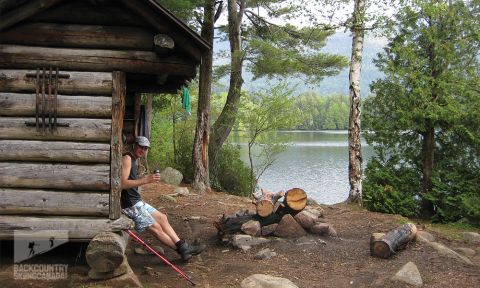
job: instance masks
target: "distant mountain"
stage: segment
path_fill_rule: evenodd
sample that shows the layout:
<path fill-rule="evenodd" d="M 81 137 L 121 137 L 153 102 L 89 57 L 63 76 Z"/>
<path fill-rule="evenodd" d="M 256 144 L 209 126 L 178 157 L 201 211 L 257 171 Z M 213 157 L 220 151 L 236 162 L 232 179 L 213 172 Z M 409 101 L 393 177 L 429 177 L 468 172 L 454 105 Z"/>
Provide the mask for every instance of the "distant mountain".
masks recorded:
<path fill-rule="evenodd" d="M 381 77 L 382 73 L 377 69 L 373 63 L 373 59 L 376 57 L 377 53 L 381 52 L 386 42 L 385 40 L 377 38 L 367 37 L 364 42 L 363 61 L 362 68 L 361 85 L 362 95 L 367 96 L 370 92 L 369 86 L 371 82 Z M 349 69 L 345 68 L 341 73 L 336 76 L 327 78 L 317 85 L 306 85 L 302 79 L 294 78 L 286 80 L 291 84 L 296 85 L 296 93 L 298 94 L 311 91 L 321 95 L 340 94 L 348 94 L 348 73 Z M 328 42 L 323 51 L 327 53 L 338 54 L 343 55 L 350 59 L 351 53 L 351 45 L 352 39 L 349 33 L 338 32 L 329 38 Z M 253 81 L 251 73 L 244 71 L 244 89 L 252 91 L 271 86 L 275 82 L 264 78 Z M 220 80 L 220 85 L 213 88 L 216 93 L 228 90 L 228 77 L 225 77 Z M 221 42 L 219 41 L 214 44 L 215 53 L 229 50 L 229 46 L 228 42 Z M 228 63 L 229 59 L 216 56 L 214 61 L 214 65 L 218 65 Z"/>

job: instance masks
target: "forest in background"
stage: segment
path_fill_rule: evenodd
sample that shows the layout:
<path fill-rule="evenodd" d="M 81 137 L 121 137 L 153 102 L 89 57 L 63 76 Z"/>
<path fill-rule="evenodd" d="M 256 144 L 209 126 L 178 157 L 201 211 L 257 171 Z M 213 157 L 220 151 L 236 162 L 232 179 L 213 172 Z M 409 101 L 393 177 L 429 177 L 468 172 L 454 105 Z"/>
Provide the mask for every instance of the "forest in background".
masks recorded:
<path fill-rule="evenodd" d="M 479 112 L 480 108 L 479 86 L 480 1 L 440 1 L 414 0 L 399 2 L 394 15 L 379 15 L 375 32 L 389 41 L 374 62 L 384 77 L 372 83 L 372 95 L 365 100 L 362 128 L 368 127 L 367 141 L 376 151 L 364 174 L 363 205 L 371 210 L 425 218 L 440 222 L 453 222 L 460 221 L 480 225 L 480 150 Z M 251 130 L 254 125 L 242 116 L 256 110 L 268 113 L 259 103 L 267 103 L 268 88 L 258 100 L 243 88 L 242 67 L 247 67 L 255 80 L 264 77 L 283 81 L 292 77 L 311 84 L 338 74 L 348 65 L 345 58 L 319 52 L 333 34 L 330 26 L 312 19 L 310 27 L 295 27 L 288 23 L 283 26 L 271 23 L 256 12 L 266 8 L 270 9 L 269 17 L 286 16 L 289 20 L 308 6 L 301 0 L 291 11 L 275 5 L 289 1 L 268 1 L 248 6 L 244 0 L 228 1 L 228 9 L 222 9 L 223 1 L 185 1 L 189 8 L 181 8 L 175 3 L 168 3 L 173 10 L 195 12 L 186 16 L 187 21 L 204 9 L 207 21 L 200 22 L 202 29 L 212 29 L 218 15 L 225 11 L 229 14 L 229 23 L 218 28 L 228 34 L 231 49 L 230 62 L 216 70 L 231 76 L 225 105 L 215 103 L 215 97 L 222 99 L 225 95 L 203 99 L 206 85 L 211 87 L 212 73 L 205 79 L 201 71 L 198 116 L 201 120 L 211 109 L 209 158 L 212 187 L 222 187 L 231 192 L 243 191 L 243 178 L 252 176 L 238 160 L 238 153 L 226 140 L 232 128 Z M 286 118 L 285 123 L 274 123 L 275 117 L 270 117 L 272 126 L 276 129 L 341 129 L 351 105 L 344 106 L 343 96 L 322 96 L 306 93 L 294 98 L 279 98 L 297 119 Z M 192 149 L 194 141 L 195 119 L 177 116 L 179 108 L 165 112 L 165 118 L 154 125 L 175 127 L 170 134 L 157 132 L 157 137 L 171 136 L 173 142 L 157 153 L 165 163 L 173 163 L 187 175 L 192 175 Z M 339 26 L 357 33 L 367 27 L 354 25 L 347 20 Z M 334 8 L 349 7 L 350 3 L 339 1 Z M 353 18 L 368 15 L 356 11 Z M 260 136 L 255 144 L 265 146 Z M 325 1 L 313 1 L 315 5 L 323 5 Z M 355 0 L 356 4 L 366 5 L 364 1 Z M 198 164 L 193 150 L 194 165 Z"/>

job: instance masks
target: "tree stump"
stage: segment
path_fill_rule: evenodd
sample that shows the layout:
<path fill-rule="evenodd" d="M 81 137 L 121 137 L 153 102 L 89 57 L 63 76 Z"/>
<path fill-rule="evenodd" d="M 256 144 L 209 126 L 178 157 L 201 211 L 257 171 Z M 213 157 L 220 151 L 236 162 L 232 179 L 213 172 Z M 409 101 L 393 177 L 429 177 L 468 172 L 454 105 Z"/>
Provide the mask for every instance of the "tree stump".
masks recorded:
<path fill-rule="evenodd" d="M 89 266 L 96 272 L 110 272 L 115 270 L 123 262 L 127 242 L 125 237 L 123 237 L 118 234 L 110 232 L 104 232 L 95 236 L 90 242 L 86 251 L 86 260 Z"/>
<path fill-rule="evenodd" d="M 395 229 L 380 237 L 377 237 L 380 235 L 372 235 L 371 240 L 370 246 L 370 250 L 372 256 L 386 259 L 400 250 L 404 248 L 406 244 L 415 238 L 417 231 L 417 227 L 413 224 L 409 223 L 401 226 Z"/>

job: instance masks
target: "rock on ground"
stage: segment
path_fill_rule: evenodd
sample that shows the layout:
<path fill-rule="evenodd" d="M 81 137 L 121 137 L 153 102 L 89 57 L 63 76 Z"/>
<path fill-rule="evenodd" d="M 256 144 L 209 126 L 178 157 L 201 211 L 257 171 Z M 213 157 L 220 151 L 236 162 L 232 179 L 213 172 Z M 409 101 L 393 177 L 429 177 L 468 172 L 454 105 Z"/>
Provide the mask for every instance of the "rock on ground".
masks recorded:
<path fill-rule="evenodd" d="M 464 239 L 471 243 L 476 244 L 480 244 L 480 234 L 473 232 L 462 232 L 461 234 Z"/>
<path fill-rule="evenodd" d="M 474 264 L 466 257 L 462 255 L 439 243 L 435 242 L 428 242 L 427 244 L 435 249 L 439 254 L 447 257 L 450 258 L 456 259 L 467 264 L 472 265 Z"/>
<path fill-rule="evenodd" d="M 416 265 L 412 262 L 408 262 L 392 277 L 392 281 L 393 280 L 404 282 L 411 285 L 418 286 L 422 286 L 423 284 L 422 278 L 420 273 Z"/>
<path fill-rule="evenodd" d="M 416 240 L 420 242 L 431 242 L 435 241 L 435 237 L 431 234 L 429 232 L 423 231 L 417 231 Z"/>
<path fill-rule="evenodd" d="M 293 282 L 285 278 L 275 277 L 270 275 L 262 274 L 254 274 L 244 279 L 241 283 L 241 287 L 244 288 L 299 288 Z"/>
<path fill-rule="evenodd" d="M 183 178 L 183 176 L 181 172 L 177 170 L 170 167 L 168 167 L 164 169 L 161 174 L 161 180 L 166 183 L 168 184 L 177 185 L 177 186 L 182 182 Z"/>

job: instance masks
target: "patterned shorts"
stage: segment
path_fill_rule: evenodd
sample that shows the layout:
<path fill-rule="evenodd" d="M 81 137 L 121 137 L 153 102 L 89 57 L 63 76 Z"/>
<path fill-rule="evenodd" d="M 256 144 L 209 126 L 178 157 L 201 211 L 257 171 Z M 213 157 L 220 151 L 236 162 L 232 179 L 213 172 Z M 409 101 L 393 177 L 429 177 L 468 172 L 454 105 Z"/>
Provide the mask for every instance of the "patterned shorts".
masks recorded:
<path fill-rule="evenodd" d="M 135 230 L 140 233 L 141 232 L 155 223 L 155 221 L 152 215 L 157 210 L 150 205 L 142 201 L 139 201 L 133 206 L 123 209 L 121 211 L 135 222 Z"/>

